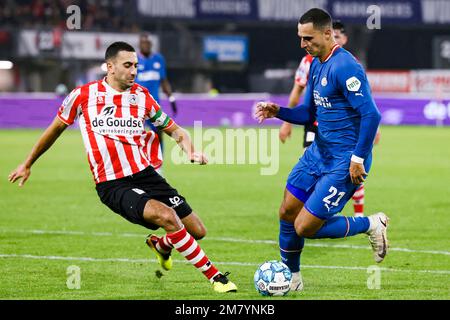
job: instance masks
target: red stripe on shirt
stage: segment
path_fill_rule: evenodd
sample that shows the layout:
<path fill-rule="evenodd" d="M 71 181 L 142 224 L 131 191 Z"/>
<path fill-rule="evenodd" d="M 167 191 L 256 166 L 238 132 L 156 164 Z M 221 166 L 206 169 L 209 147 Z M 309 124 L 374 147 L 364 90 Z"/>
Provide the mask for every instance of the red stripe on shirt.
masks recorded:
<path fill-rule="evenodd" d="M 100 114 L 105 104 L 106 94 L 106 93 L 106 89 L 102 83 L 102 81 L 98 81 L 98 92 L 100 92 L 105 93 L 104 95 L 97 95 L 97 102 L 96 100 L 97 106 L 97 114 Z"/>
<path fill-rule="evenodd" d="M 149 161 L 146 157 L 142 156 L 146 154 L 145 153 L 144 148 L 150 137 L 147 135 L 144 140 L 144 145 L 141 145 L 141 137 L 139 136 L 134 136 L 133 138 L 136 143 L 136 144 L 138 147 L 140 158 L 141 163 L 146 167 L 150 165 L 150 163 Z"/>
<path fill-rule="evenodd" d="M 159 139 L 157 134 L 153 133 L 154 137 L 154 139 L 152 142 L 150 150 L 150 161 L 153 166 L 156 167 L 160 166 L 162 161 L 160 160 L 158 156 L 159 152 L 159 148 L 160 144 Z"/>
<path fill-rule="evenodd" d="M 88 109 L 88 99 L 81 100 L 86 103 L 82 105 L 82 110 L 85 120 L 86 125 L 86 129 L 90 145 L 90 148 L 94 157 L 95 164 L 97 164 L 97 172 L 98 176 L 97 179 L 97 183 L 101 182 L 106 181 L 105 168 L 104 162 L 97 143 L 94 132 L 92 131 Z M 89 86 L 82 86 L 80 95 L 84 97 L 89 97 Z M 91 168 L 95 166 L 90 162 Z"/>
<path fill-rule="evenodd" d="M 147 115 L 150 117 L 150 115 L 153 107 L 154 109 L 154 110 L 156 113 L 159 109 L 160 111 L 160 106 L 158 104 L 149 93 L 148 91 L 144 91 L 145 95 L 145 99 L 146 115 Z"/>
<path fill-rule="evenodd" d="M 125 136 L 117 136 L 117 137 L 122 144 L 124 149 L 127 160 L 131 166 L 132 172 L 137 173 L 135 172 L 139 172 L 139 169 L 133 155 L 132 147 L 128 141 Z"/>
<path fill-rule="evenodd" d="M 113 99 L 113 103 L 116 107 L 115 117 L 121 118 L 122 116 L 122 95 L 114 95 Z"/>
<path fill-rule="evenodd" d="M 132 104 L 130 103 L 129 109 L 130 107 L 130 112 L 131 116 L 138 118 L 138 107 L 136 103 L 134 104 Z M 135 95 L 136 95 L 136 90 L 137 86 L 136 84 L 131 88 L 130 93 L 130 94 Z M 136 101 L 137 103 L 137 95 L 136 97 Z"/>
<path fill-rule="evenodd" d="M 108 137 L 104 136 L 102 137 L 104 138 L 111 161 L 116 179 L 118 179 L 124 177 L 123 169 L 121 164 L 120 161 L 119 157 L 115 144 L 114 140 Z"/>
<path fill-rule="evenodd" d="M 78 95 L 73 104 L 71 107 L 71 108 L 68 119 L 69 122 L 72 123 L 74 122 L 77 114 L 78 106 L 80 104 L 81 100 L 81 95 L 82 94 Z"/>

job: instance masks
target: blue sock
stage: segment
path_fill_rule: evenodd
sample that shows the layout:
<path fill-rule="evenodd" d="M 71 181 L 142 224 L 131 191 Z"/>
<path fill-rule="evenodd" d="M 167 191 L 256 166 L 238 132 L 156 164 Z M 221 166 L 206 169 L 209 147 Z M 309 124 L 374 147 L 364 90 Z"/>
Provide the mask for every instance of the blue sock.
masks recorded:
<path fill-rule="evenodd" d="M 347 217 L 339 215 L 335 215 L 326 221 L 320 229 L 316 233 L 312 238 L 314 239 L 325 238 L 342 238 L 366 232 L 369 228 L 370 224 L 368 217 Z"/>
<path fill-rule="evenodd" d="M 299 272 L 300 268 L 300 255 L 304 245 L 304 238 L 298 236 L 295 230 L 294 224 L 286 221 L 280 220 L 279 245 L 282 262 L 286 264 L 292 272 Z"/>

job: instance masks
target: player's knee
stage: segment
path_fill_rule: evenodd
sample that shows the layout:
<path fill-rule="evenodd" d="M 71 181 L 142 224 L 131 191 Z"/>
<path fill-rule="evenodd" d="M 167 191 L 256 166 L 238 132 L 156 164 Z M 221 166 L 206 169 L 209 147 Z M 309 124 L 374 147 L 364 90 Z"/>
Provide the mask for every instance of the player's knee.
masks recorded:
<path fill-rule="evenodd" d="M 279 210 L 279 216 L 280 220 L 282 220 L 290 222 L 294 222 L 295 219 L 298 214 L 298 210 L 294 210 L 291 208 L 290 208 L 283 203 L 280 207 Z"/>
<path fill-rule="evenodd" d="M 199 240 L 205 237 L 207 232 L 206 228 L 201 220 L 194 211 L 192 213 L 181 219 L 181 221 L 184 225 L 189 233 L 195 238 L 193 239 Z"/>
<path fill-rule="evenodd" d="M 205 227 L 201 221 L 196 221 L 196 223 L 194 224 L 185 225 L 188 231 L 193 237 L 196 240 L 200 240 L 206 236 L 207 231 Z"/>
<path fill-rule="evenodd" d="M 179 230 L 182 225 L 177 216 L 175 211 L 171 208 L 160 202 L 151 200 L 147 202 L 145 207 L 143 217 L 144 215 L 144 220 L 157 225 L 163 228 L 167 231 L 172 231 Z"/>
<path fill-rule="evenodd" d="M 279 209 L 279 215 L 280 219 L 282 219 L 287 215 L 287 211 L 285 206 L 282 204 Z"/>
<path fill-rule="evenodd" d="M 178 224 L 175 211 L 171 208 L 166 208 L 162 210 L 161 211 L 159 217 L 159 218 L 161 221 L 163 227 L 172 229 L 177 227 L 179 225 Z"/>
<path fill-rule="evenodd" d="M 199 240 L 203 239 L 206 235 L 207 231 L 205 227 L 203 225 L 199 225 L 195 230 L 196 231 L 192 234 L 191 234 L 194 238 L 195 240 Z"/>
<path fill-rule="evenodd" d="M 298 236 L 306 238 L 310 238 L 313 237 L 316 232 L 317 231 L 313 229 L 307 225 L 303 223 L 296 222 L 294 225 L 295 227 L 296 232 Z"/>

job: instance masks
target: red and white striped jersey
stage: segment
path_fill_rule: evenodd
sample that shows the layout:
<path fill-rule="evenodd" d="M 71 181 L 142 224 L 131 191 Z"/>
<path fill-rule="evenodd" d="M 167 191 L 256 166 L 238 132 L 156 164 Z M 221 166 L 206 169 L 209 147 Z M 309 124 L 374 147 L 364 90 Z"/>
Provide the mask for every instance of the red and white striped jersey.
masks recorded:
<path fill-rule="evenodd" d="M 124 92 L 118 92 L 106 83 L 105 79 L 89 83 L 74 89 L 66 98 L 59 109 L 57 117 L 69 126 L 78 118 L 81 132 L 91 170 L 96 183 L 113 180 L 137 173 L 151 165 L 156 168 L 162 166 L 162 156 L 158 138 L 152 130 L 145 132 L 144 125 L 145 119 L 150 119 L 155 126 L 161 129 L 167 128 L 173 125 L 174 121 L 164 113 L 145 87 L 135 84 L 128 90 Z"/>
<path fill-rule="evenodd" d="M 313 56 L 312 56 L 308 54 L 307 55 L 303 57 L 295 73 L 295 83 L 296 83 L 302 87 L 305 87 L 307 82 L 308 77 L 311 63 L 312 63 Z"/>

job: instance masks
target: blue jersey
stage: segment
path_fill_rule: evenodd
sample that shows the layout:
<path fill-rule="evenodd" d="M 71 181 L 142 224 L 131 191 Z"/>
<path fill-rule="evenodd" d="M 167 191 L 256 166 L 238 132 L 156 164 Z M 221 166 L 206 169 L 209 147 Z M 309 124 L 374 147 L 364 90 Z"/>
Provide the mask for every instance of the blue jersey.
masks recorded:
<path fill-rule="evenodd" d="M 152 55 L 147 58 L 141 54 L 138 54 L 138 71 L 136 81 L 139 84 L 147 88 L 155 100 L 159 103 L 159 89 L 161 81 L 166 78 L 166 69 L 165 60 L 162 55 L 157 53 L 153 53 Z"/>
<path fill-rule="evenodd" d="M 288 115 L 291 111 L 284 108 L 280 108 L 279 118 L 290 122 L 302 124 L 318 120 L 318 133 L 314 142 L 320 151 L 322 157 L 326 158 L 349 153 L 364 159 L 369 157 L 380 118 L 379 112 L 373 100 L 367 77 L 361 64 L 346 50 L 336 45 L 327 59 L 322 62 L 317 58 L 313 59 L 305 92 L 304 105 L 291 110 L 302 109 L 294 114 Z"/>
<path fill-rule="evenodd" d="M 371 150 L 381 116 L 371 96 L 370 88 L 363 68 L 349 52 L 336 45 L 327 58 L 321 63 L 318 58 L 314 58 L 311 64 L 306 90 L 304 104 L 293 109 L 285 108 L 280 108 L 277 117 L 290 123 L 304 124 L 318 120 L 318 133 L 312 145 L 306 149 L 305 153 L 290 173 L 287 183 L 287 189 L 296 197 L 303 202 L 306 209 L 312 214 L 321 219 L 326 219 L 341 211 L 345 204 L 351 197 L 358 186 L 352 184 L 349 172 L 350 163 L 354 155 L 356 161 L 363 161 L 366 172 L 369 172 L 371 164 Z"/>

